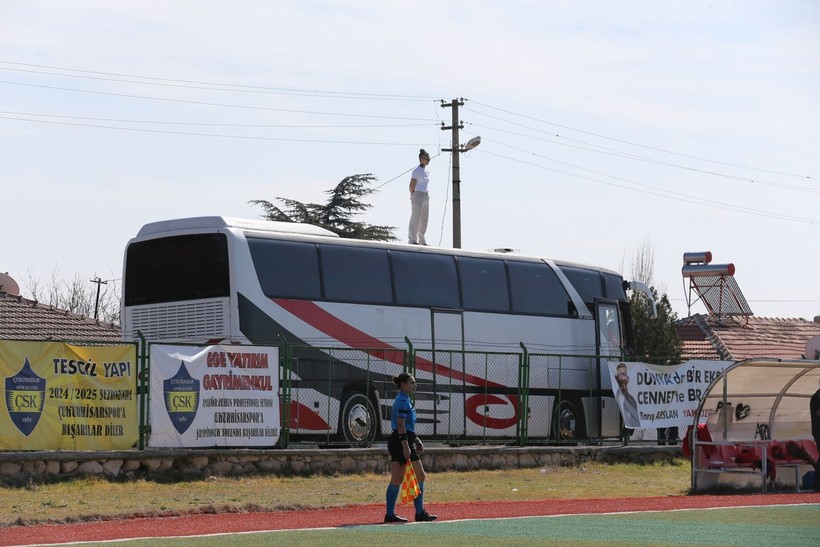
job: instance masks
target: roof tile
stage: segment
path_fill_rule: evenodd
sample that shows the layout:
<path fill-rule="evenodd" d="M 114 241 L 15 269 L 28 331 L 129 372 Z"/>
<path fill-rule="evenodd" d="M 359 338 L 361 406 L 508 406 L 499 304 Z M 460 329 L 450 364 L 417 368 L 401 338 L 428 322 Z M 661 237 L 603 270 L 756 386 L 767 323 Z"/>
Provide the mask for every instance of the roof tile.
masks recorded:
<path fill-rule="evenodd" d="M 0 339 L 13 340 L 60 340 L 76 342 L 98 342 L 121 341 L 122 337 L 119 326 L 99 321 L 17 296 L 12 296 L 0 291 Z"/>
<path fill-rule="evenodd" d="M 809 339 L 820 334 L 820 325 L 804 319 L 790 318 L 738 317 L 733 316 L 725 317 L 720 320 L 716 315 L 697 315 L 679 320 L 676 327 L 684 345 L 684 356 L 691 359 L 690 350 L 695 353 L 701 348 L 700 344 L 705 340 L 718 355 L 722 349 L 728 352 L 727 359 L 740 360 L 758 357 L 767 357 L 787 359 L 804 359 L 805 347 Z"/>

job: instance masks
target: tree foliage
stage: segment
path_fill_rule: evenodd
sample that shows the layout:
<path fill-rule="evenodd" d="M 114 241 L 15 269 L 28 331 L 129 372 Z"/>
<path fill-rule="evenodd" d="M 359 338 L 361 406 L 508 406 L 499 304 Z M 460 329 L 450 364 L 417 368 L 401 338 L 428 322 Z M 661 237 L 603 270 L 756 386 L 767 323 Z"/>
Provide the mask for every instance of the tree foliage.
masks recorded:
<path fill-rule="evenodd" d="M 681 361 L 682 343 L 677 333 L 675 326 L 677 315 L 672 309 L 668 296 L 664 293 L 659 299 L 657 291 L 653 287 L 652 292 L 657 304 L 657 318 L 650 318 L 650 307 L 645 297 L 641 294 L 635 293 L 630 297 L 630 307 L 633 325 L 634 345 L 636 357 L 645 362 L 660 364 L 676 364 Z"/>
<path fill-rule="evenodd" d="M 281 197 L 275 199 L 283 204 L 283 209 L 266 200 L 253 200 L 248 203 L 264 208 L 266 220 L 314 224 L 332 231 L 342 237 L 358 239 L 391 241 L 397 239 L 393 234 L 396 228 L 388 226 L 381 226 L 353 221 L 354 216 L 364 212 L 373 206 L 362 201 L 376 191 L 369 185 L 377 179 L 371 174 L 359 174 L 346 177 L 332 189 L 324 192 L 330 196 L 325 204 L 305 203 L 292 199 Z"/>
<path fill-rule="evenodd" d="M 654 285 L 655 253 L 651 241 L 645 238 L 633 251 L 630 263 L 630 274 L 632 279 L 643 282 L 650 287 L 657 306 L 657 317 L 653 319 L 650 315 L 650 307 L 643 294 L 635 293 L 630 298 L 630 310 L 632 316 L 635 354 L 643 361 L 661 364 L 678 364 L 681 360 L 682 344 L 675 327 L 677 315 L 672 309 L 668 296 L 664 293 L 660 298 Z"/>

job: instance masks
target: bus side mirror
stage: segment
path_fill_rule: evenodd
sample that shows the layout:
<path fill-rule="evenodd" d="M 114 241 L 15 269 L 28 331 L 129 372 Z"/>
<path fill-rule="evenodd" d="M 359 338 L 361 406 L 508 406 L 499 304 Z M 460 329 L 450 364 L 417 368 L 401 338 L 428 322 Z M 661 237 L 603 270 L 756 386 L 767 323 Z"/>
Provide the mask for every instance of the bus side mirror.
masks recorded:
<path fill-rule="evenodd" d="M 647 299 L 648 303 L 650 307 L 650 318 L 657 318 L 657 306 L 652 293 L 651 289 L 644 283 L 637 281 L 630 281 L 629 284 L 629 290 L 636 291 L 642 293 Z"/>

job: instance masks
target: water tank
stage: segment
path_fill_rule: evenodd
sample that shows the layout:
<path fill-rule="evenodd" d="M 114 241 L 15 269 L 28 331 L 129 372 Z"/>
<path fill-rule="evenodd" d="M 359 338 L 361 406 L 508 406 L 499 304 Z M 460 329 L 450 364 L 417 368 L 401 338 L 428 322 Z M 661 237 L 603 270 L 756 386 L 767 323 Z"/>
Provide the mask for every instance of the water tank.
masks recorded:
<path fill-rule="evenodd" d="M 19 296 L 20 292 L 19 290 L 19 286 L 14 279 L 9 276 L 8 273 L 0 273 L 0 292 L 3 292 L 11 296 Z"/>

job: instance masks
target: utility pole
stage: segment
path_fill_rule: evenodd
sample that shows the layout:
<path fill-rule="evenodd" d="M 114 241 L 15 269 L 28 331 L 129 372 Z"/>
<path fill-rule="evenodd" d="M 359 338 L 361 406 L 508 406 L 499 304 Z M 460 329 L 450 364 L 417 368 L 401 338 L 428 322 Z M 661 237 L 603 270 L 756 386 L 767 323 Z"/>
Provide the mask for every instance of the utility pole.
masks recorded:
<path fill-rule="evenodd" d="M 442 130 L 452 130 L 452 148 L 443 148 L 442 151 L 452 153 L 453 216 L 453 248 L 461 248 L 461 219 L 460 196 L 460 167 L 459 156 L 461 151 L 459 141 L 459 129 L 463 129 L 463 125 L 459 120 L 458 111 L 458 107 L 464 105 L 463 98 L 461 99 L 454 99 L 448 103 L 443 100 L 441 100 L 441 108 L 452 108 L 452 126 L 445 126 L 442 121 Z"/>
<path fill-rule="evenodd" d="M 471 150 L 480 144 L 481 139 L 477 136 L 469 140 L 465 145 L 461 145 L 459 139 L 459 129 L 463 129 L 463 124 L 460 122 L 458 114 L 458 107 L 464 105 L 464 98 L 459 98 L 448 102 L 441 100 L 441 108 L 452 108 L 452 126 L 445 126 L 442 121 L 442 130 L 452 130 L 453 134 L 452 139 L 452 148 L 443 148 L 442 151 L 452 153 L 452 173 L 453 195 L 453 248 L 461 248 L 461 219 L 460 196 L 460 153 Z"/>
<path fill-rule="evenodd" d="M 100 294 L 100 290 L 102 283 L 107 285 L 108 281 L 104 281 L 98 276 L 90 281 L 97 284 L 96 297 L 95 303 L 94 318 L 96 321 L 98 318 L 98 309 Z"/>

